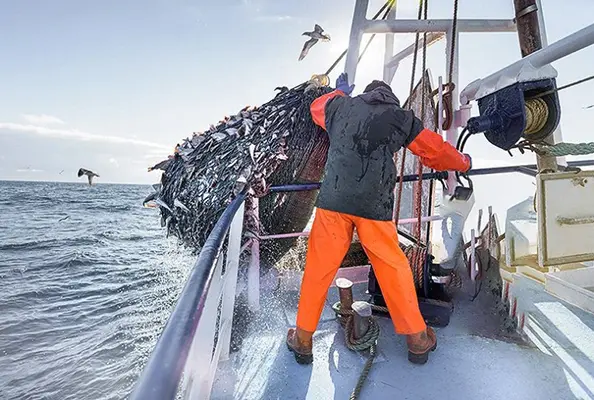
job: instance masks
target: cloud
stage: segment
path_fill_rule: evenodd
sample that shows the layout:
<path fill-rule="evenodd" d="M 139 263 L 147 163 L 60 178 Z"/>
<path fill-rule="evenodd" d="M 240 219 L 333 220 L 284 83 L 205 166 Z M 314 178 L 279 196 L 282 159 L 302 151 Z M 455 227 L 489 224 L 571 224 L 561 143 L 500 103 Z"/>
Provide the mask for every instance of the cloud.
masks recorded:
<path fill-rule="evenodd" d="M 32 169 L 28 168 L 26 169 L 17 169 L 16 171 L 20 173 L 33 173 L 44 172 L 44 170 L 36 169 Z"/>
<path fill-rule="evenodd" d="M 38 125 L 64 124 L 64 121 L 54 116 L 43 114 L 39 115 L 31 114 L 22 114 L 21 117 L 31 124 Z"/>
<path fill-rule="evenodd" d="M 115 144 L 129 144 L 171 151 L 171 146 L 167 146 L 152 142 L 129 138 L 94 134 L 74 129 L 59 129 L 43 127 L 44 126 L 18 124 L 14 123 L 4 123 L 0 122 L 0 135 L 2 130 L 14 132 L 20 132 L 33 134 L 41 136 L 70 139 L 84 141 L 105 142 Z"/>
<path fill-rule="evenodd" d="M 108 160 L 109 162 L 110 163 L 115 165 L 117 169 L 119 166 L 119 165 L 118 161 L 114 158 L 113 157 Z"/>
<path fill-rule="evenodd" d="M 294 20 L 295 18 L 291 16 L 285 15 L 261 15 L 257 17 L 256 16 L 256 21 L 267 22 L 281 22 Z"/>

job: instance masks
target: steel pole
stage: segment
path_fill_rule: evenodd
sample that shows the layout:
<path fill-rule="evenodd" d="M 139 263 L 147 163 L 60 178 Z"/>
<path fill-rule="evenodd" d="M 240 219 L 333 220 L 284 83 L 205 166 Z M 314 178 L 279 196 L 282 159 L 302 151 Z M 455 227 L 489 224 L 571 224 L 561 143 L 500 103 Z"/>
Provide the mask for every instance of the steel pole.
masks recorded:
<path fill-rule="evenodd" d="M 514 0 L 514 4 L 518 36 L 521 52 L 523 58 L 543 48 L 541 31 L 539 21 L 539 15 L 536 0 Z M 555 156 L 544 156 L 536 155 L 538 171 L 547 170 L 557 171 L 558 167 Z M 551 135 L 544 140 L 548 145 L 554 145 L 554 137 Z"/>

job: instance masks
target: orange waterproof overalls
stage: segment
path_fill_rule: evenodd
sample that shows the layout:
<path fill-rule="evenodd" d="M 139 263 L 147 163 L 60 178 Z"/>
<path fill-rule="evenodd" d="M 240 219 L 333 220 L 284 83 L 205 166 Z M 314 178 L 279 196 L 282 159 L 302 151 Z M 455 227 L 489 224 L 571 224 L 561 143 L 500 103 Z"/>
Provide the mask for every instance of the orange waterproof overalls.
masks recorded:
<path fill-rule="evenodd" d="M 297 314 L 297 327 L 308 332 L 315 332 L 322 312 L 329 288 L 351 243 L 354 228 L 356 227 L 361 244 L 369 258 L 380 286 L 397 333 L 405 335 L 415 334 L 426 330 L 426 325 L 419 309 L 413 278 L 408 259 L 399 247 L 395 221 L 377 221 L 317 208 L 308 243 L 308 249 Z M 460 153 L 437 133 L 424 129 L 411 143 L 408 148 L 411 152 L 419 157 L 423 165 L 439 171 L 451 170 L 466 171 L 470 166 L 470 161 L 466 156 Z M 311 106 L 312 118 L 317 125 L 325 129 L 325 105 L 332 97 L 345 95 L 342 91 L 336 90 L 315 100 Z M 386 190 L 394 190 L 386 186 Z"/>

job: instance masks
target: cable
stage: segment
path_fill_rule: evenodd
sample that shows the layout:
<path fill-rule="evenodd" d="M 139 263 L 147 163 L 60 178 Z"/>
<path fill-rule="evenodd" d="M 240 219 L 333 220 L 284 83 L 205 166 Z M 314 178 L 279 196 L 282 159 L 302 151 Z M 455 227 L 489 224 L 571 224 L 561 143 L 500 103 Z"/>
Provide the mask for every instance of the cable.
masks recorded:
<path fill-rule="evenodd" d="M 464 139 L 465 135 L 468 131 L 468 127 L 465 127 L 462 131 L 460 135 L 458 137 L 456 145 L 456 148 L 459 152 L 462 147 L 462 142 Z"/>
<path fill-rule="evenodd" d="M 472 135 L 471 133 L 468 133 L 464 138 L 461 143 L 461 145 L 459 151 L 462 152 L 464 151 L 464 148 L 468 140 Z"/>
<path fill-rule="evenodd" d="M 547 95 L 555 93 L 560 91 L 589 81 L 594 79 L 594 75 L 591 75 L 591 76 L 584 78 L 578 80 L 558 88 L 547 91 L 534 95 L 527 99 L 528 100 L 539 98 Z"/>
<path fill-rule="evenodd" d="M 396 6 L 397 0 L 388 0 L 379 10 L 373 17 L 372 20 L 376 20 L 386 8 L 386 7 L 390 7 L 384 15 L 382 19 L 385 19 L 392 8 Z M 347 47 L 335 61 L 328 69 L 324 75 L 329 75 L 343 58 L 345 57 L 348 52 L 348 48 Z M 371 42 L 375 36 L 375 33 L 369 40 L 367 44 L 359 58 L 359 61 L 369 46 Z"/>
<path fill-rule="evenodd" d="M 371 43 L 377 34 L 374 33 L 369 39 L 363 50 L 359 56 L 359 57 L 357 62 L 359 63 L 364 55 L 367 51 Z M 396 0 L 393 0 L 392 3 L 387 9 L 381 19 L 386 20 L 389 14 L 396 5 Z"/>

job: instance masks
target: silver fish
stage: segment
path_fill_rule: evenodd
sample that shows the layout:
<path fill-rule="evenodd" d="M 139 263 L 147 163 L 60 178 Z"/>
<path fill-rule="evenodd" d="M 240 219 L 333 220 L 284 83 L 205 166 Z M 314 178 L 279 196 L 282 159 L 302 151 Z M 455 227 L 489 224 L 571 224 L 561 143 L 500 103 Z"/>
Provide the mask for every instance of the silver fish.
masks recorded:
<path fill-rule="evenodd" d="M 182 209 L 183 211 L 187 212 L 191 211 L 182 203 L 177 198 L 175 199 L 174 200 L 174 206 L 175 206 Z"/>

